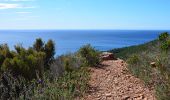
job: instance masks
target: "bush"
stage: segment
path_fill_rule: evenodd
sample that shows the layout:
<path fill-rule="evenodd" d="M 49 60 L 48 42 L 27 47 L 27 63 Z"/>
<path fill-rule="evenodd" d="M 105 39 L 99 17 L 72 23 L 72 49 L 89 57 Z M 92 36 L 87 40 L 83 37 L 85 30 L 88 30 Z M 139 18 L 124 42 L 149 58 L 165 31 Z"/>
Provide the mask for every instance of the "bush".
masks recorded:
<path fill-rule="evenodd" d="M 135 54 L 133 55 L 132 56 L 128 58 L 127 62 L 129 63 L 127 64 L 135 64 L 139 63 L 139 56 Z"/>
<path fill-rule="evenodd" d="M 45 44 L 44 50 L 46 51 L 44 51 L 46 55 L 45 60 L 45 65 L 47 68 L 48 70 L 50 65 L 54 60 L 55 50 L 55 45 L 54 41 L 50 40 Z"/>
<path fill-rule="evenodd" d="M 22 77 L 13 77 L 13 75 L 8 72 L 3 73 L 1 76 L 2 77 L 0 81 L 0 99 L 3 100 L 17 100 L 22 92 L 27 91 L 25 88 L 26 88 L 26 82 L 24 78 Z"/>
<path fill-rule="evenodd" d="M 27 49 L 23 48 L 22 45 L 17 45 L 15 46 L 15 50 L 11 51 L 8 47 L 8 45 L 1 45 L 0 48 L 0 68 L 1 68 L 0 72 L 4 72 L 0 74 L 1 78 L 0 83 L 0 99 L 5 100 L 41 100 L 67 100 L 71 100 L 77 97 L 79 97 L 83 95 L 86 91 L 88 87 L 89 73 L 88 69 L 85 67 L 84 61 L 89 63 L 87 64 L 90 65 L 97 65 L 99 61 L 98 57 L 99 53 L 98 51 L 93 48 L 89 45 L 83 48 L 82 47 L 81 53 L 69 54 L 58 57 L 54 59 L 55 50 L 54 43 L 51 39 L 47 43 L 43 42 L 40 38 L 38 39 L 37 39 L 33 46 L 34 47 L 30 47 Z M 48 70 L 44 70 L 44 68 L 46 69 Z M 47 69 L 50 68 L 50 70 Z"/>
<path fill-rule="evenodd" d="M 64 68 L 63 61 L 61 57 L 57 57 L 59 58 L 56 58 L 54 62 L 50 65 L 50 70 L 53 77 L 58 77 L 62 76 L 64 72 Z"/>
<path fill-rule="evenodd" d="M 15 75 L 21 75 L 27 79 L 30 80 L 37 77 L 36 75 L 36 71 L 37 71 L 39 72 L 39 76 L 43 76 L 42 75 L 44 71 L 44 67 L 46 67 L 46 69 L 48 69 L 50 64 L 51 64 L 54 58 L 55 51 L 54 42 L 51 40 L 49 40 L 44 46 L 44 42 L 39 38 L 40 39 L 37 39 L 33 46 L 34 47 L 30 47 L 27 49 L 23 48 L 22 45 L 16 45 L 15 47 L 15 51 L 11 51 L 8 46 L 7 44 L 1 45 L 0 48 L 0 71 L 10 71 Z"/>
<path fill-rule="evenodd" d="M 168 51 L 170 47 L 170 39 L 161 43 L 161 48 L 163 51 L 168 52 Z"/>
<path fill-rule="evenodd" d="M 34 50 L 39 51 L 37 52 L 41 51 L 44 51 L 44 43 L 41 38 L 37 38 L 34 44 L 33 45 Z"/>
<path fill-rule="evenodd" d="M 43 52 L 47 55 L 45 55 L 44 64 L 46 65 L 44 65 L 46 69 L 51 69 L 49 67 L 52 62 L 54 61 L 55 49 L 55 45 L 54 41 L 50 40 L 47 41 L 47 43 L 43 42 L 41 38 L 37 38 L 39 39 L 36 39 L 35 43 L 33 45 L 33 49 L 38 52 Z M 31 49 L 30 47 L 29 50 Z"/>
<path fill-rule="evenodd" d="M 100 63 L 100 59 L 99 58 L 100 52 L 96 50 L 95 51 L 95 47 L 94 49 L 89 43 L 88 45 L 86 45 L 80 48 L 78 52 L 81 57 L 85 59 L 86 64 L 89 66 L 96 66 Z"/>
<path fill-rule="evenodd" d="M 12 74 L 3 74 L 6 76 L 5 79 L 6 83 L 4 84 L 10 84 L 5 86 L 3 83 L 4 81 L 0 80 L 0 93 L 1 91 L 0 97 L 4 99 L 10 99 L 33 100 L 42 100 L 69 100 L 67 99 L 72 100 L 77 97 L 81 97 L 86 91 L 88 87 L 87 84 L 88 84 L 89 76 L 89 72 L 87 68 L 82 66 L 82 63 L 79 58 L 76 54 L 67 54 L 69 55 L 64 55 L 56 58 L 52 65 L 50 66 L 51 70 L 48 72 L 43 73 L 43 76 L 39 78 L 35 79 L 31 81 L 27 81 L 20 77 L 15 77 L 14 78 Z M 31 75 L 25 77 L 30 77 L 35 74 L 34 73 L 34 71 L 36 76 L 37 74 L 36 70 L 35 72 L 34 70 L 36 68 L 31 68 L 27 71 L 26 75 Z M 65 69 L 64 70 L 65 59 L 69 59 L 69 67 L 72 68 L 71 70 Z M 15 57 L 17 66 L 21 65 L 21 68 L 23 64 L 28 62 L 23 62 L 19 59 Z M 21 71 L 21 69 L 17 69 L 20 67 L 16 67 L 17 70 Z M 34 63 L 30 63 L 33 67 L 34 67 Z M 32 56 L 30 56 L 30 59 L 35 58 Z M 20 75 L 24 76 L 23 72 Z M 50 77 L 52 73 L 53 77 Z M 8 62 L 8 61 L 9 60 L 5 61 Z M 36 59 L 35 62 L 37 62 Z M 31 70 L 33 71 L 28 71 Z M 31 72 L 33 73 L 28 73 Z"/>
<path fill-rule="evenodd" d="M 160 34 L 158 39 L 161 41 L 166 41 L 167 40 L 169 36 L 168 32 L 165 32 Z"/>
<path fill-rule="evenodd" d="M 81 97 L 86 91 L 88 87 L 87 84 L 88 84 L 89 76 L 89 72 L 86 67 L 82 67 L 70 72 L 64 73 L 62 77 L 54 78 L 53 81 L 50 81 L 48 75 L 44 75 L 43 80 L 40 84 L 37 84 L 37 81 L 33 81 L 26 87 L 29 87 L 25 89 L 27 89 L 24 93 L 20 94 L 19 99 L 24 100 L 30 99 L 31 100 L 74 100 L 74 98 L 79 97 Z"/>

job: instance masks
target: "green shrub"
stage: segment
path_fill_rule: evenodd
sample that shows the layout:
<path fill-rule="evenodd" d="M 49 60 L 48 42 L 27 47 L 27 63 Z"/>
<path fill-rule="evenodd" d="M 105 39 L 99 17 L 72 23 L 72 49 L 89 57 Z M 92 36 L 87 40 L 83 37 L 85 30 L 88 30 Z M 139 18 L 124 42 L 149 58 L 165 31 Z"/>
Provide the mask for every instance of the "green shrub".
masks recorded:
<path fill-rule="evenodd" d="M 127 64 L 135 64 L 139 63 L 139 56 L 135 54 L 133 55 L 132 56 L 128 58 L 127 62 L 129 63 Z"/>
<path fill-rule="evenodd" d="M 169 45 L 167 41 L 163 42 L 161 45 L 161 49 L 164 51 L 168 51 L 169 47 Z"/>
<path fill-rule="evenodd" d="M 37 52 L 41 51 L 44 51 L 44 43 L 41 38 L 37 38 L 34 44 L 33 45 L 34 50 L 39 51 Z"/>
<path fill-rule="evenodd" d="M 96 66 L 100 63 L 100 59 L 99 58 L 100 52 L 96 50 L 89 44 L 87 45 L 86 45 L 80 48 L 78 52 L 82 58 L 84 58 L 86 63 L 87 63 L 88 66 Z"/>
<path fill-rule="evenodd" d="M 45 60 L 45 65 L 47 68 L 48 70 L 50 65 L 54 60 L 55 50 L 55 45 L 54 41 L 50 40 L 45 44 L 44 49 L 44 51 L 46 55 Z"/>
<path fill-rule="evenodd" d="M 4 45 L 0 45 L 0 53 L 3 57 L 8 58 L 12 58 L 13 57 L 12 53 L 11 53 L 9 48 L 7 44 L 2 44 Z"/>
<path fill-rule="evenodd" d="M 55 45 L 54 41 L 50 40 L 47 41 L 47 43 L 43 42 L 41 38 L 37 38 L 39 39 L 36 39 L 35 43 L 33 45 L 33 49 L 38 52 L 44 52 L 46 55 L 44 60 L 44 64 L 46 65 L 44 65 L 46 69 L 51 69 L 49 68 L 51 63 L 54 61 L 55 49 Z M 30 53 L 31 52 L 31 48 L 29 48 Z"/>
<path fill-rule="evenodd" d="M 165 33 L 161 33 L 159 36 L 159 40 L 162 41 L 166 41 L 167 40 L 169 36 L 168 32 L 163 32 Z"/>
<path fill-rule="evenodd" d="M 83 95 L 86 91 L 88 87 L 89 73 L 88 68 L 83 66 L 85 66 L 84 61 L 89 63 L 87 64 L 90 65 L 97 65 L 99 61 L 98 56 L 99 56 L 99 52 L 90 46 L 87 46 L 80 50 L 83 55 L 80 56 L 80 53 L 70 54 L 65 55 L 58 57 L 55 60 L 54 57 L 55 50 L 54 43 L 51 39 L 46 43 L 41 40 L 42 39 L 37 39 L 33 46 L 34 47 L 30 47 L 27 49 L 23 48 L 22 45 L 17 45 L 15 46 L 15 50 L 11 51 L 8 47 L 7 45 L 1 45 L 0 48 L 0 64 L 1 72 L 3 71 L 4 73 L 0 73 L 1 78 L 0 83 L 0 99 L 5 100 L 46 100 L 71 100 L 77 97 L 79 97 Z M 50 68 L 50 70 L 44 70 L 45 67 L 46 69 Z M 87 53 L 83 51 L 83 50 L 87 50 Z"/>
<path fill-rule="evenodd" d="M 168 52 L 170 48 L 170 39 L 167 40 L 163 42 L 161 42 L 161 49 L 166 52 Z"/>
<path fill-rule="evenodd" d="M 84 65 L 83 64 L 84 59 L 76 54 L 65 54 L 67 55 L 62 55 L 61 57 L 65 71 L 69 72 L 77 68 L 79 68 L 83 66 L 86 66 Z"/>
<path fill-rule="evenodd" d="M 45 45 L 40 38 L 38 39 L 36 39 L 36 41 L 33 46 L 34 47 L 30 47 L 27 49 L 23 48 L 22 45 L 15 45 L 15 50 L 11 51 L 8 46 L 7 44 L 1 45 L 0 46 L 0 67 L 1 71 L 6 71 L 10 70 L 14 75 L 21 75 L 25 77 L 25 78 L 30 80 L 34 78 L 36 78 L 36 71 L 40 72 L 39 73 L 39 76 L 43 76 L 42 75 L 44 71 L 44 67 L 47 69 L 49 69 L 49 67 L 52 62 L 54 58 L 55 50 L 54 42 L 51 40 L 49 40 Z"/>

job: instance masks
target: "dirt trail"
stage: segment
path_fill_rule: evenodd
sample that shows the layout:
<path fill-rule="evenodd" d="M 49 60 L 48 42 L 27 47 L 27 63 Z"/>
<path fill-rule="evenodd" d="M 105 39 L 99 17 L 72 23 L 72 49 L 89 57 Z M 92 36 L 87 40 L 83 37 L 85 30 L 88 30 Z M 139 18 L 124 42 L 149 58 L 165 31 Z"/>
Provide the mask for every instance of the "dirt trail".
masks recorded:
<path fill-rule="evenodd" d="M 91 78 L 89 83 L 90 87 L 90 89 L 87 94 L 83 97 L 83 100 L 156 100 L 154 95 L 153 90 L 151 90 L 145 86 L 143 82 L 140 79 L 136 78 L 127 71 L 126 64 L 121 60 L 108 60 L 110 61 L 105 61 L 101 64 L 103 64 L 103 67 L 101 68 L 91 68 Z"/>

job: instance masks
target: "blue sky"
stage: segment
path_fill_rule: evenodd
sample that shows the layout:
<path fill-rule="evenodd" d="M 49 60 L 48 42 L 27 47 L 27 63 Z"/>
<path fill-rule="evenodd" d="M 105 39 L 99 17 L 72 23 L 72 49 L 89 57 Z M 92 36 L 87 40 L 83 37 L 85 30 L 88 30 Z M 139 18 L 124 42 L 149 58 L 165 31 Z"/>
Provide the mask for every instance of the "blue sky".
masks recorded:
<path fill-rule="evenodd" d="M 170 29 L 170 0 L 0 0 L 0 29 L 159 29 Z"/>

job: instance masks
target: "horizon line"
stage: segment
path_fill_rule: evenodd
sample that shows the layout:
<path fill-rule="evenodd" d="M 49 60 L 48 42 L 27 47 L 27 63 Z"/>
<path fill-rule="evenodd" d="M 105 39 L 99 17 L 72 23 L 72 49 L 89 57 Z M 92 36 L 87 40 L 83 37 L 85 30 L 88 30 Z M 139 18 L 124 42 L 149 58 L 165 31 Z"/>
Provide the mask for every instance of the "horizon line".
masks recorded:
<path fill-rule="evenodd" d="M 163 31 L 161 30 L 167 31 L 165 30 L 170 31 L 170 29 L 40 29 L 36 28 L 38 29 L 0 29 L 1 30 L 10 30 L 8 31 L 13 30 L 118 30 L 123 31 L 126 30 L 124 31 L 129 30 L 154 30 Z"/>

